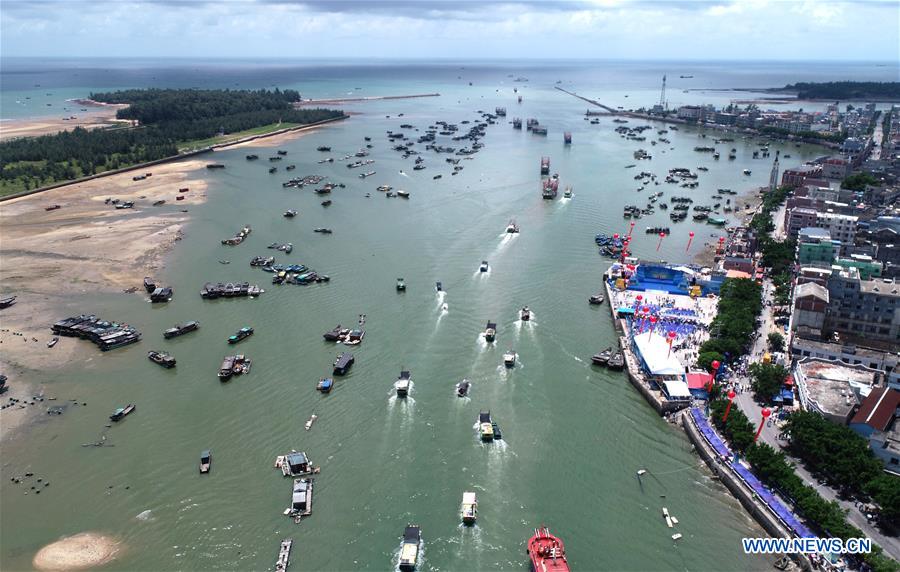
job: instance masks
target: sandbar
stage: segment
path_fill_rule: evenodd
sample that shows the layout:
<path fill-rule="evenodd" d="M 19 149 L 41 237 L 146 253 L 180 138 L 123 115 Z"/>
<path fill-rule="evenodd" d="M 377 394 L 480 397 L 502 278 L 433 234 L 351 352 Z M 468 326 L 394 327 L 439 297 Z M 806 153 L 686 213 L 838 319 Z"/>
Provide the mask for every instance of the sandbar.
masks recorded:
<path fill-rule="evenodd" d="M 121 543 L 114 538 L 94 532 L 85 532 L 61 539 L 45 546 L 39 550 L 33 559 L 32 564 L 37 570 L 81 570 L 95 568 L 113 560 L 122 548 Z"/>

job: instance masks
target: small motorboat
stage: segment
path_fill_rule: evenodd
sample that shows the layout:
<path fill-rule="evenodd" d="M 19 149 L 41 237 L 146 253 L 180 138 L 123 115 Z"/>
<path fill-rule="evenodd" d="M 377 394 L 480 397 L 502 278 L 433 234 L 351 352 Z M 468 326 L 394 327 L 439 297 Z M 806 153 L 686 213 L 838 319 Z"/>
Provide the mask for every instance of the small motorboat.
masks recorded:
<path fill-rule="evenodd" d="M 607 365 L 613 351 L 613 347 L 609 347 L 593 355 L 591 359 L 593 364 L 598 365 Z"/>
<path fill-rule="evenodd" d="M 326 228 L 320 228 L 322 227 L 314 229 L 314 232 L 322 234 L 332 234 L 332 229 Z"/>
<path fill-rule="evenodd" d="M 403 198 L 408 199 L 410 195 L 411 194 L 407 191 L 403 190 L 398 190 L 396 193 L 397 196 Z"/>
<path fill-rule="evenodd" d="M 470 387 L 470 383 L 467 379 L 463 379 L 456 387 L 456 392 L 458 397 L 464 397 L 468 394 Z"/>
<path fill-rule="evenodd" d="M 326 200 L 321 203 L 321 206 L 326 207 L 330 206 L 332 203 L 332 201 L 330 200 Z"/>
<path fill-rule="evenodd" d="M 394 384 L 397 397 L 404 398 L 408 396 L 412 380 L 411 379 L 409 371 L 401 371 L 397 381 Z"/>
<path fill-rule="evenodd" d="M 334 383 L 332 378 L 321 378 L 317 384 L 316 389 L 323 393 L 329 393 L 333 388 Z"/>
<path fill-rule="evenodd" d="M 114 413 L 110 416 L 110 420 L 114 422 L 118 422 L 119 421 L 134 411 L 137 407 L 133 404 L 129 404 L 122 408 L 117 408 Z"/>
<path fill-rule="evenodd" d="M 442 282 L 438 281 L 436 283 L 436 287 L 435 287 L 437 292 L 441 292 L 443 291 L 442 286 Z"/>
<path fill-rule="evenodd" d="M 4 309 L 11 306 L 16 303 L 17 296 L 12 296 L 6 298 L 0 299 L 0 309 Z"/>
<path fill-rule="evenodd" d="M 484 260 L 483 260 L 480 265 L 479 270 L 480 272 L 484 273 L 488 272 L 489 268 L 489 266 L 488 261 Z"/>
<path fill-rule="evenodd" d="M 511 219 L 508 224 L 506 228 L 506 233 L 512 234 L 519 233 L 520 230 L 518 225 L 517 224 L 514 219 Z"/>
<path fill-rule="evenodd" d="M 228 343 L 233 345 L 245 339 L 250 336 L 254 334 L 254 329 L 251 327 L 243 327 L 227 339 Z"/>
<path fill-rule="evenodd" d="M 48 348 L 52 348 L 58 343 L 59 339 L 58 337 L 54 337 L 46 343 Z"/>
<path fill-rule="evenodd" d="M 403 278 L 397 278 L 396 290 L 400 292 L 406 291 L 406 287 L 405 282 Z"/>
<path fill-rule="evenodd" d="M 493 441 L 495 436 L 494 437 L 493 422 L 491 416 L 490 411 L 481 411 L 479 414 L 478 424 L 480 437 L 482 441 Z"/>
<path fill-rule="evenodd" d="M 507 368 L 511 368 L 515 366 L 516 358 L 516 354 L 514 351 L 510 350 L 503 354 L 503 360 L 504 364 Z"/>
<path fill-rule="evenodd" d="M 209 473 L 211 466 L 211 450 L 205 450 L 201 452 L 201 456 L 199 470 L 201 474 Z"/>
<path fill-rule="evenodd" d="M 403 541 L 400 553 L 399 564 L 399 570 L 402 572 L 412 572 L 416 567 L 418 563 L 419 551 L 419 547 L 421 540 L 421 534 L 420 527 L 416 525 L 408 525 L 405 529 L 403 537 Z"/>
<path fill-rule="evenodd" d="M 477 516 L 477 500 L 475 492 L 464 492 L 461 507 L 461 516 L 464 524 L 470 526 L 475 524 Z"/>
<path fill-rule="evenodd" d="M 296 216 L 298 214 L 296 210 L 292 209 L 289 209 L 283 213 L 283 216 L 287 218 L 292 218 Z"/>
<path fill-rule="evenodd" d="M 604 301 L 604 297 L 602 294 L 598 293 L 589 297 L 589 304 L 594 305 L 598 305 L 603 303 Z"/>
<path fill-rule="evenodd" d="M 620 351 L 616 351 L 609 359 L 607 363 L 607 367 L 614 370 L 621 370 L 624 368 L 625 362 L 623 353 Z"/>
<path fill-rule="evenodd" d="M 520 320 L 524 322 L 525 321 L 530 321 L 531 313 L 530 314 L 530 309 L 526 306 L 520 310 Z"/>
<path fill-rule="evenodd" d="M 176 359 L 168 354 L 156 351 L 148 351 L 148 359 L 153 362 L 165 368 L 169 369 L 176 366 Z"/>
<path fill-rule="evenodd" d="M 312 414 L 305 424 L 305 426 L 304 424 L 305 430 L 309 431 L 311 428 L 313 424 L 317 419 L 319 417 L 315 414 Z"/>
<path fill-rule="evenodd" d="M 565 188 L 564 194 L 564 198 L 572 198 L 573 194 L 572 188 L 569 186 Z"/>
<path fill-rule="evenodd" d="M 484 332 L 484 336 L 485 340 L 489 343 L 495 342 L 496 336 L 496 323 L 488 321 Z"/>

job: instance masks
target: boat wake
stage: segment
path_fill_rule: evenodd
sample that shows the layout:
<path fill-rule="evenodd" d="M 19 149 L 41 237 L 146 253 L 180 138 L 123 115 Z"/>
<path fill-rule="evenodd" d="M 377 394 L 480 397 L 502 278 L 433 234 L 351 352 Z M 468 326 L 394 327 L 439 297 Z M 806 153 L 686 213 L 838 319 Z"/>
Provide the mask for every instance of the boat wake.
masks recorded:
<path fill-rule="evenodd" d="M 478 335 L 477 341 L 479 348 L 483 351 L 488 348 L 496 345 L 496 342 L 488 342 L 485 338 L 484 332 Z"/>

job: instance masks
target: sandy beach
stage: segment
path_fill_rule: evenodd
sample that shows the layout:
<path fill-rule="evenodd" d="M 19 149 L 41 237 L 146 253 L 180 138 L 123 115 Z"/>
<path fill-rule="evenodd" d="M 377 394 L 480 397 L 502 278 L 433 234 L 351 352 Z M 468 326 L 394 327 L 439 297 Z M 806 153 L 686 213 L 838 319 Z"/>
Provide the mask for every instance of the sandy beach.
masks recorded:
<path fill-rule="evenodd" d="M 45 344 L 51 337 L 48 316 L 55 317 L 53 309 L 70 303 L 73 294 L 102 292 L 121 293 L 131 289 L 142 290 L 142 278 L 162 268 L 164 256 L 181 238 L 190 207 L 206 201 L 206 183 L 201 180 L 187 181 L 188 176 L 206 165 L 206 161 L 186 160 L 147 168 L 153 175 L 141 181 L 132 181 L 135 171 L 110 176 L 0 203 L 0 282 L 3 296 L 17 295 L 17 303 L 2 311 L 2 328 L 0 332 L 0 362 L 11 381 L 30 370 L 44 370 L 62 365 L 72 357 L 76 341 L 63 337 L 52 350 Z M 104 200 L 110 198 L 135 202 L 134 208 L 119 210 Z M 62 208 L 46 212 L 45 207 L 57 204 Z M 166 205 L 155 207 L 151 203 L 165 199 Z M 65 295 L 60 294 L 59 284 L 66 284 Z M 177 191 L 184 187 L 190 188 L 185 194 Z M 175 201 L 180 194 L 186 198 Z"/>
<path fill-rule="evenodd" d="M 79 112 L 62 112 L 68 117 L 74 116 L 76 119 L 48 118 L 13 120 L 7 120 L 0 122 L 0 141 L 23 137 L 29 137 L 52 134 L 78 127 L 89 129 L 111 126 L 120 123 L 128 123 L 116 119 L 116 111 L 126 105 L 94 105 L 87 107 L 87 111 L 80 111 L 82 104 L 73 102 L 73 106 L 78 106 Z"/>
<path fill-rule="evenodd" d="M 95 568 L 113 560 L 121 549 L 121 543 L 114 538 L 93 532 L 85 532 L 70 537 L 66 537 L 41 548 L 34 557 L 32 564 L 37 570 L 81 570 Z"/>

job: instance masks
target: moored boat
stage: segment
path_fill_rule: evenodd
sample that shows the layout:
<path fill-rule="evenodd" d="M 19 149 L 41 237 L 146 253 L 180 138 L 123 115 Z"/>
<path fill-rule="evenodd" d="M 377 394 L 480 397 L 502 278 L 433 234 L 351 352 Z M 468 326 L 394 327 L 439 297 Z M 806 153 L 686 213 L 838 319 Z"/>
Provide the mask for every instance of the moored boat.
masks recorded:
<path fill-rule="evenodd" d="M 346 375 L 355 360 L 354 355 L 348 352 L 343 352 L 337 356 L 337 357 L 333 364 L 333 371 L 334 375 Z"/>
<path fill-rule="evenodd" d="M 290 564 L 290 556 L 292 545 L 292 539 L 284 539 L 281 543 L 278 558 L 275 567 L 275 572 L 285 572 Z"/>
<path fill-rule="evenodd" d="M 228 337 L 228 344 L 235 344 L 250 336 L 254 333 L 254 329 L 251 327 L 244 326 L 234 334 Z"/>
<path fill-rule="evenodd" d="M 329 393 L 333 388 L 334 383 L 332 378 L 321 378 L 317 384 L 316 389 L 323 393 Z"/>
<path fill-rule="evenodd" d="M 593 364 L 598 365 L 606 365 L 610 358 L 613 350 L 612 346 L 607 348 L 593 355 L 591 359 Z"/>
<path fill-rule="evenodd" d="M 325 341 L 337 342 L 342 340 L 342 335 L 346 330 L 342 328 L 339 323 L 334 329 L 322 335 Z"/>
<path fill-rule="evenodd" d="M 221 381 L 226 381 L 231 378 L 234 372 L 235 360 L 235 356 L 226 356 L 223 360 L 219 371 L 217 375 Z"/>
<path fill-rule="evenodd" d="M 568 565 L 562 540 L 551 534 L 547 528 L 535 529 L 534 535 L 529 540 L 527 546 L 527 553 L 531 561 L 531 567 L 534 572 L 566 572 L 570 570 Z"/>
<path fill-rule="evenodd" d="M 609 359 L 607 363 L 607 367 L 614 370 L 621 370 L 624 368 L 625 362 L 623 353 L 620 351 L 616 351 Z"/>
<path fill-rule="evenodd" d="M 594 305 L 598 305 L 603 303 L 604 301 L 604 297 L 602 294 L 598 293 L 589 297 L 589 304 Z"/>
<path fill-rule="evenodd" d="M 11 306 L 16 303 L 17 296 L 12 296 L 6 298 L 0 299 L 0 309 L 4 309 Z"/>

